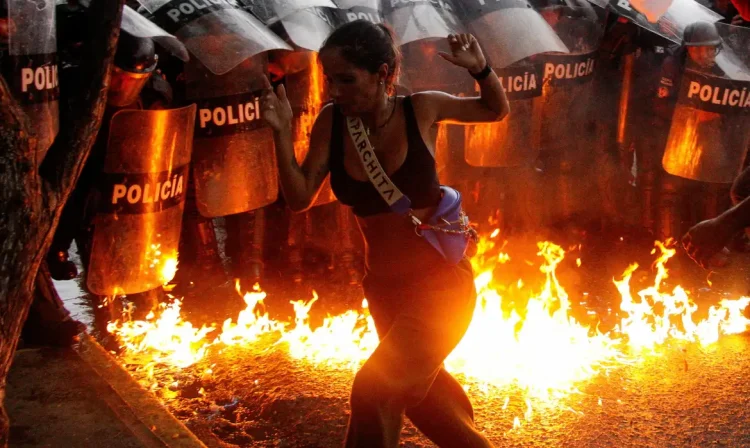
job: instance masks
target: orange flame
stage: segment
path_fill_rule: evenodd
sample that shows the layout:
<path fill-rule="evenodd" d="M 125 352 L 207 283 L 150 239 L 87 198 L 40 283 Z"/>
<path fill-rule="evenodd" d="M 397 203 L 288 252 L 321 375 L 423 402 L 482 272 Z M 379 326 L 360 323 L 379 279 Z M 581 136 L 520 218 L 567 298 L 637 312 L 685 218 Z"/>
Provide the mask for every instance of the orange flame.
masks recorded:
<path fill-rule="evenodd" d="M 319 113 L 323 103 L 323 95 L 325 88 L 324 79 L 321 66 L 318 61 L 317 53 L 312 55 L 312 61 L 310 66 L 308 82 L 308 89 L 303 109 L 299 116 L 299 120 L 296 127 L 296 134 L 294 140 L 294 145 L 295 155 L 299 163 L 303 161 L 309 147 L 309 140 L 315 120 Z"/>
<path fill-rule="evenodd" d="M 735 300 L 722 300 L 718 308 L 713 306 L 708 309 L 709 317 L 695 324 L 693 316 L 698 307 L 688 296 L 687 292 L 680 286 L 676 286 L 671 293 L 662 291 L 662 283 L 668 276 L 666 262 L 675 254 L 675 250 L 660 242 L 654 243 L 661 253 L 655 263 L 657 273 L 653 285 L 639 292 L 639 300 L 634 300 L 630 290 L 629 282 L 638 265 L 633 263 L 624 273 L 622 280 L 614 282 L 622 297 L 620 309 L 628 314 L 619 324 L 619 332 L 628 337 L 628 343 L 631 347 L 652 349 L 655 345 L 664 343 L 668 338 L 686 341 L 692 341 L 707 345 L 717 341 L 720 334 L 735 334 L 745 331 L 750 323 L 742 314 L 742 310 L 750 303 L 750 298 L 746 297 Z M 673 324 L 675 320 L 680 322 L 680 326 Z"/>
<path fill-rule="evenodd" d="M 744 332 L 750 327 L 750 320 L 743 316 L 743 309 L 750 304 L 750 297 L 723 301 L 708 309 L 708 317 L 696 322 L 694 315 L 698 307 L 682 287 L 677 286 L 670 292 L 663 291 L 663 283 L 669 274 L 665 264 L 676 253 L 669 243 L 656 242 L 655 283 L 633 296 L 629 282 L 638 265 L 632 264 L 614 284 L 621 295 L 620 309 L 624 314 L 615 331 L 605 334 L 581 324 L 572 317 L 570 299 L 555 273 L 566 253 L 561 247 L 549 242 L 538 242 L 538 254 L 543 261 L 539 268 L 545 280 L 539 292 L 527 292 L 521 278 L 517 280 L 518 290 L 499 287 L 493 277 L 493 270 L 510 258 L 495 255 L 497 234 L 493 232 L 492 237 L 483 236 L 479 241 L 477 255 L 471 260 L 477 272 L 475 279 L 478 297 L 472 323 L 463 339 L 446 360 L 448 371 L 462 375 L 467 390 L 470 386 L 480 391 L 489 391 L 488 387 L 514 385 L 523 390 L 526 407 L 524 417 L 528 422 L 534 417 L 532 399 L 547 401 L 556 400 L 575 392 L 578 383 L 613 365 L 633 362 L 631 358 L 645 349 L 652 350 L 669 340 L 712 344 L 722 335 Z M 240 313 L 235 324 L 230 318 L 224 322 L 220 334 L 210 343 L 207 337 L 215 327 L 195 328 L 180 318 L 180 301 L 161 306 L 161 314 L 157 320 L 153 314 L 144 321 L 119 323 L 111 322 L 107 330 L 119 336 L 127 356 L 140 356 L 180 368 L 199 362 L 209 350 L 229 345 L 239 346 L 257 343 L 261 336 L 270 336 L 295 359 L 352 371 L 356 370 L 377 346 L 378 340 L 372 319 L 367 311 L 367 300 L 363 301 L 361 311 L 351 310 L 339 316 L 328 316 L 320 327 L 312 329 L 308 314 L 319 297 L 315 292 L 310 300 L 291 301 L 296 315 L 293 323 L 275 321 L 268 316 L 262 301 L 267 296 L 256 284 L 252 291 L 243 295 L 247 308 Z M 503 300 L 528 299 L 523 312 L 502 310 Z M 502 296 L 503 294 L 523 294 L 529 297 Z M 520 420 L 515 419 L 514 428 L 520 427 Z"/>
<path fill-rule="evenodd" d="M 201 360 L 205 355 L 209 345 L 204 337 L 216 329 L 212 326 L 208 327 L 194 328 L 192 324 L 183 320 L 180 315 L 181 301 L 176 299 L 172 304 L 160 304 L 161 314 L 155 321 L 155 314 L 151 311 L 144 321 L 110 322 L 107 327 L 108 332 L 118 335 L 122 348 L 131 354 L 147 355 L 154 361 L 168 364 L 181 368 L 187 367 Z"/>

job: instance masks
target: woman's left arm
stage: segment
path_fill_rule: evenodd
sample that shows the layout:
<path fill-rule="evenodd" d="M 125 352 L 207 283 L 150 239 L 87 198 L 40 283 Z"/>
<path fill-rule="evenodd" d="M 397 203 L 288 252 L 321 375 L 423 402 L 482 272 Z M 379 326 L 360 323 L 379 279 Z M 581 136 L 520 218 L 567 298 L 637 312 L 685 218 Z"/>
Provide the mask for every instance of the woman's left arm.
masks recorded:
<path fill-rule="evenodd" d="M 461 98 L 442 92 L 433 91 L 423 92 L 413 95 L 414 101 L 423 112 L 431 113 L 432 122 L 465 123 L 483 123 L 500 121 L 509 113 L 510 107 L 504 90 L 496 74 L 491 69 L 489 73 L 482 73 L 488 65 L 480 47 L 475 37 L 469 34 L 447 36 L 452 53 L 439 53 L 443 58 L 457 66 L 465 68 L 470 72 L 466 75 L 486 75 L 477 81 L 480 88 L 480 97 Z"/>

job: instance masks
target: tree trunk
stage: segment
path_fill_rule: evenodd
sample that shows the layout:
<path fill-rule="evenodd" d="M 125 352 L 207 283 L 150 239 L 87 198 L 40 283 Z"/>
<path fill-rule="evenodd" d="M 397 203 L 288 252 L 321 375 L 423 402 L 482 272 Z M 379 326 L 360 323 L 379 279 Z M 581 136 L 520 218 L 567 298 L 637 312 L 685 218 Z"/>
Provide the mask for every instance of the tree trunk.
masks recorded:
<path fill-rule="evenodd" d="M 90 6 L 88 28 L 90 34 L 85 44 L 85 56 L 78 85 L 60 85 L 60 132 L 37 172 L 34 159 L 36 140 L 29 132 L 29 120 L 13 98 L 6 82 L 0 77 L 0 236 L 0 360 L 0 448 L 8 445 L 9 423 L 4 407 L 5 382 L 22 327 L 32 299 L 35 280 L 40 263 L 48 249 L 64 204 L 76 183 L 98 132 L 106 102 L 110 67 L 119 34 L 119 26 L 123 0 L 94 0 Z"/>

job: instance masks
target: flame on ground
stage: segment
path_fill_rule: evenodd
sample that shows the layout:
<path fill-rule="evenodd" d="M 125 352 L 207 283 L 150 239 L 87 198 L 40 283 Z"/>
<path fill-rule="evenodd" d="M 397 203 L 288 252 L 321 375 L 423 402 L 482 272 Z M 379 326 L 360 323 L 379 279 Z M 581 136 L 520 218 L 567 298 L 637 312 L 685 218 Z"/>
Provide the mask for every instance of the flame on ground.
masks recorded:
<path fill-rule="evenodd" d="M 750 302 L 750 298 L 744 297 L 737 300 L 722 300 L 718 307 L 710 306 L 707 318 L 696 323 L 693 315 L 699 307 L 690 300 L 687 292 L 679 285 L 674 288 L 671 293 L 662 291 L 663 281 L 669 276 L 665 264 L 676 253 L 675 249 L 668 247 L 660 242 L 655 243 L 660 253 L 654 265 L 657 271 L 654 284 L 638 293 L 639 299 L 634 301 L 629 284 L 630 280 L 638 265 L 633 263 L 625 272 L 622 280 L 614 282 L 622 297 L 620 309 L 628 314 L 620 321 L 619 332 L 628 337 L 628 342 L 632 347 L 653 349 L 657 344 L 662 344 L 669 338 L 680 340 L 697 342 L 706 345 L 716 342 L 721 334 L 733 334 L 745 331 L 750 323 L 741 312 Z"/>
<path fill-rule="evenodd" d="M 462 341 L 446 361 L 447 368 L 454 373 L 462 373 L 472 380 L 497 386 L 516 384 L 534 396 L 543 398 L 569 392 L 576 382 L 591 377 L 602 362 L 616 358 L 619 354 L 614 340 L 604 335 L 591 333 L 590 329 L 576 322 L 570 315 L 570 306 L 567 294 L 558 281 L 555 272 L 557 265 L 563 260 L 564 250 L 558 246 L 545 242 L 539 244 L 539 254 L 545 261 L 539 269 L 545 274 L 545 283 L 541 292 L 530 296 L 524 318 L 514 309 L 506 316 L 501 307 L 503 298 L 493 286 L 492 273 L 494 266 L 479 273 L 475 281 L 479 297 L 472 324 Z M 488 350 L 488 341 L 492 348 Z"/>
<path fill-rule="evenodd" d="M 631 265 L 614 284 L 621 297 L 620 309 L 623 316 L 614 331 L 604 334 L 577 321 L 572 315 L 568 294 L 558 280 L 556 270 L 566 254 L 560 246 L 547 242 L 538 243 L 538 255 L 544 260 L 540 267 L 544 280 L 541 290 L 535 292 L 521 279 L 514 283 L 514 288 L 500 288 L 492 277 L 496 266 L 510 261 L 502 246 L 496 249 L 497 231 L 489 236 L 481 238 L 472 261 L 478 295 L 473 321 L 464 338 L 445 362 L 449 371 L 463 375 L 469 386 L 485 390 L 490 386 L 518 386 L 529 397 L 543 400 L 558 399 L 576 391 L 577 384 L 611 366 L 634 362 L 644 350 L 652 350 L 670 340 L 711 344 L 721 335 L 745 332 L 750 323 L 742 314 L 750 299 L 724 300 L 708 309 L 708 318 L 696 321 L 697 306 L 682 287 L 676 285 L 671 292 L 664 291 L 664 280 L 668 277 L 667 262 L 676 252 L 668 244 L 656 243 L 656 274 L 653 285 L 633 295 L 629 282 L 638 265 Z M 215 346 L 239 346 L 257 343 L 262 335 L 274 335 L 277 346 L 282 347 L 294 358 L 320 365 L 356 370 L 375 348 L 378 341 L 374 324 L 364 301 L 360 312 L 352 310 L 338 316 L 328 316 L 320 327 L 312 329 L 308 313 L 318 299 L 292 301 L 296 317 L 293 323 L 276 321 L 270 318 L 263 304 L 266 295 L 256 284 L 252 291 L 242 294 L 238 283 L 237 290 L 244 298 L 246 307 L 234 321 L 228 318 L 213 341 L 207 339 L 214 327 L 195 328 L 180 317 L 180 300 L 162 306 L 158 319 L 152 314 L 143 321 L 110 323 L 108 330 L 118 336 L 125 350 L 124 357 L 140 356 L 180 368 L 199 362 Z M 504 311 L 502 304 L 513 299 L 526 300 L 525 310 Z M 526 420 L 532 419 L 531 402 L 526 401 Z"/>
<path fill-rule="evenodd" d="M 205 356 L 208 345 L 206 341 L 206 336 L 216 329 L 212 326 L 208 327 L 195 328 L 191 323 L 183 320 L 180 315 L 181 301 L 176 298 L 171 304 L 160 304 L 160 315 L 155 320 L 155 313 L 149 313 L 144 320 L 120 322 L 118 321 L 110 322 L 107 327 L 108 332 L 118 335 L 122 347 L 129 353 L 138 354 L 147 354 L 155 361 L 181 368 L 187 367 L 199 361 Z"/>

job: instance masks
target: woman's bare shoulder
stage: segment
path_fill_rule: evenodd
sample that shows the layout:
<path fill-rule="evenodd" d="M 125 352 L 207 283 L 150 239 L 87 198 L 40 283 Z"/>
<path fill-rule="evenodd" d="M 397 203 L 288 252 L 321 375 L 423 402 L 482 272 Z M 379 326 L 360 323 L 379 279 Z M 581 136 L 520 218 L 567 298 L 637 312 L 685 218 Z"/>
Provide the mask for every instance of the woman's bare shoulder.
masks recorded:
<path fill-rule="evenodd" d="M 444 92 L 436 91 L 425 91 L 421 92 L 415 93 L 410 96 L 415 115 L 420 123 L 427 122 L 430 126 L 436 119 L 436 117 L 440 115 L 441 108 L 445 107 L 445 103 L 450 100 L 453 96 Z"/>
<path fill-rule="evenodd" d="M 315 119 L 312 132 L 316 137 L 328 138 L 330 134 L 333 124 L 334 107 L 332 103 L 328 103 L 323 106 Z"/>
<path fill-rule="evenodd" d="M 434 107 L 438 106 L 441 102 L 453 97 L 453 96 L 447 93 L 439 91 L 424 91 L 422 92 L 414 93 L 410 95 L 412 102 L 415 107 Z"/>
<path fill-rule="evenodd" d="M 322 121 L 321 125 L 326 123 L 330 125 L 332 123 L 333 117 L 334 106 L 332 102 L 327 102 L 329 103 L 324 104 L 319 113 L 316 119 L 316 123 Z"/>

